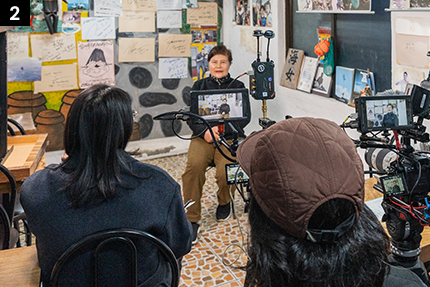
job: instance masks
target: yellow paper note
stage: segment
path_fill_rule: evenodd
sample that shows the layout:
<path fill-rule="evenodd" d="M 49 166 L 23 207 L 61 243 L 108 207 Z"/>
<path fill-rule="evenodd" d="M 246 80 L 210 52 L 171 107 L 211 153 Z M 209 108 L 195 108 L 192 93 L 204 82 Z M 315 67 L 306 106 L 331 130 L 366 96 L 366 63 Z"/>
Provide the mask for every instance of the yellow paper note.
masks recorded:
<path fill-rule="evenodd" d="M 187 9 L 187 23 L 189 24 L 206 25 L 215 25 L 217 24 L 218 14 L 218 8 L 217 3 L 213 2 L 209 3 L 203 2 L 198 2 L 198 8 Z"/>
<path fill-rule="evenodd" d="M 78 88 L 77 81 L 77 66 L 75 62 L 74 64 L 62 65 L 46 66 L 42 66 L 42 72 L 41 81 L 34 81 L 34 93 L 53 91 L 58 91 L 69 90 Z"/>
<path fill-rule="evenodd" d="M 36 57 L 42 61 L 56 61 L 61 60 L 76 59 L 77 56 L 75 38 L 75 34 L 68 35 L 61 33 L 52 34 L 33 34 L 30 36 L 31 42 L 32 57 Z"/>
<path fill-rule="evenodd" d="M 159 57 L 191 57 L 191 53 L 190 46 L 192 38 L 192 34 L 159 34 Z"/>
<path fill-rule="evenodd" d="M 122 4 L 123 6 L 123 11 L 156 11 L 156 0 L 123 0 Z"/>
<path fill-rule="evenodd" d="M 7 33 L 7 54 L 8 58 L 27 58 L 29 55 L 29 40 L 28 33 Z"/>
<path fill-rule="evenodd" d="M 123 16 L 119 18 L 119 32 L 155 32 L 155 12 L 127 11 L 123 11 Z"/>
<path fill-rule="evenodd" d="M 420 36 L 400 34 L 396 34 L 396 55 L 397 63 L 401 65 L 423 68 L 429 68 L 429 60 L 426 55 L 428 50 L 429 38 L 428 36 Z"/>
<path fill-rule="evenodd" d="M 119 38 L 119 62 L 155 62 L 155 38 Z"/>

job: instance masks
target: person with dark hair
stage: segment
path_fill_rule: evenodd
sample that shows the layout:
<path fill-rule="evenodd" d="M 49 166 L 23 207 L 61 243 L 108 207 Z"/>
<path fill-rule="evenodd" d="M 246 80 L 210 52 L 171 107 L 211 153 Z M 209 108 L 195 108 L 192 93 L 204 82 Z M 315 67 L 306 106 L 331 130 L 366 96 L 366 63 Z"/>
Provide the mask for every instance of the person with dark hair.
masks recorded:
<path fill-rule="evenodd" d="M 243 25 L 244 23 L 244 19 L 245 11 L 244 7 L 243 2 L 242 0 L 238 0 L 237 2 L 236 11 L 236 24 L 239 25 Z"/>
<path fill-rule="evenodd" d="M 266 20 L 265 26 L 268 27 L 272 27 L 272 18 L 271 5 L 270 1 L 266 1 L 264 5 Z"/>
<path fill-rule="evenodd" d="M 206 67 L 205 62 L 205 58 L 207 55 L 206 50 L 204 49 L 202 49 L 200 53 L 198 53 L 196 57 L 197 71 L 197 76 L 198 80 L 199 80 L 205 77 L 205 74 L 207 70 Z M 202 77 L 200 72 L 200 71 L 202 71 Z"/>
<path fill-rule="evenodd" d="M 187 215 L 188 220 L 192 223 L 193 231 L 193 244 L 197 243 L 197 238 L 199 226 L 199 221 L 201 218 L 201 204 L 202 190 L 206 179 L 205 174 L 207 167 L 213 163 L 216 165 L 216 180 L 219 189 L 217 195 L 219 204 L 216 211 L 216 217 L 218 221 L 223 221 L 228 219 L 230 214 L 230 201 L 229 186 L 227 185 L 225 171 L 225 164 L 231 163 L 215 148 L 210 132 L 204 124 L 191 119 L 187 122 L 193 133 L 193 139 L 191 140 L 187 156 L 187 164 L 185 172 L 182 176 L 184 201 L 192 200 L 196 203 L 188 208 Z M 229 73 L 229 69 L 232 62 L 232 53 L 223 45 L 214 47 L 208 54 L 210 76 L 194 83 L 192 90 L 207 90 L 233 88 L 243 88 L 246 86 L 242 82 L 231 78 Z M 228 140 L 233 139 L 233 132 L 230 127 L 226 125 L 224 137 Z M 234 123 L 242 130 L 249 123 L 249 119 L 245 119 Z M 215 136 L 215 140 L 218 140 L 219 136 L 217 123 L 212 123 L 212 131 Z M 220 147 L 225 154 L 230 154 L 225 147 Z"/>
<path fill-rule="evenodd" d="M 165 242 L 179 259 L 191 250 L 191 227 L 185 215 L 180 187 L 166 172 L 159 168 L 133 159 L 125 150 L 133 129 L 133 112 L 131 107 L 132 99 L 128 93 L 118 88 L 105 85 L 95 85 L 83 91 L 74 101 L 68 115 L 64 136 L 65 153 L 64 162 L 59 165 L 52 165 L 31 175 L 23 184 L 21 190 L 21 202 L 27 216 L 29 226 L 36 239 L 37 251 L 43 286 L 49 286 L 51 272 L 54 265 L 64 251 L 82 238 L 95 232 L 115 228 L 129 228 L 146 231 Z M 139 286 L 169 286 L 168 267 L 154 250 L 148 250 L 138 256 L 138 278 Z M 75 274 L 67 286 L 93 286 L 90 274 L 90 253 L 77 260 L 73 270 Z M 115 281 L 110 286 L 118 286 Z"/>
<path fill-rule="evenodd" d="M 220 118 L 229 118 L 230 109 L 230 105 L 227 103 L 227 99 L 225 98 L 222 99 L 222 104 L 220 106 L 219 110 Z"/>
<path fill-rule="evenodd" d="M 387 261 L 389 242 L 388 237 L 375 215 L 364 203 L 364 174 L 362 162 L 356 151 L 356 147 L 347 134 L 336 124 L 325 119 L 303 118 L 292 118 L 277 123 L 268 128 L 250 135 L 239 146 L 237 156 L 238 162 L 250 179 L 252 197 L 249 212 L 250 236 L 248 248 L 249 258 L 246 268 L 245 287 L 257 287 L 291 286 L 298 287 L 334 286 L 374 287 L 426 286 L 417 275 L 408 269 L 389 265 Z"/>
<path fill-rule="evenodd" d="M 260 15 L 259 14 L 261 5 L 259 1 L 256 1 L 255 6 L 253 6 L 253 26 L 258 26 L 259 24 L 259 19 Z"/>
<path fill-rule="evenodd" d="M 393 113 L 393 104 L 389 103 L 386 108 L 387 109 L 387 113 L 385 114 L 384 115 L 382 122 L 382 126 L 387 127 L 398 127 L 399 123 L 397 115 Z"/>

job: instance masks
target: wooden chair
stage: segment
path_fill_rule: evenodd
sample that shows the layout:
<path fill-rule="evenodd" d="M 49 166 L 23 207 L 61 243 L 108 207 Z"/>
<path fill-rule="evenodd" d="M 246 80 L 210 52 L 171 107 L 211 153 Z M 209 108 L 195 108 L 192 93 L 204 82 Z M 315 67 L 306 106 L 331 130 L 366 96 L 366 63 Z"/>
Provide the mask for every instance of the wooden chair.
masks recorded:
<path fill-rule="evenodd" d="M 91 264 L 91 272 L 94 281 L 92 286 L 113 286 L 111 282 L 106 282 L 106 272 L 118 273 L 118 269 L 114 260 L 110 260 L 106 259 L 106 252 L 115 252 L 124 257 L 129 265 L 127 272 L 119 274 L 110 274 L 112 278 L 122 276 L 126 282 L 121 282 L 122 286 L 138 286 L 137 279 L 137 243 L 140 242 L 155 246 L 167 262 L 170 267 L 171 285 L 169 286 L 175 287 L 179 285 L 179 268 L 175 256 L 168 246 L 161 240 L 146 232 L 132 229 L 111 229 L 94 233 L 85 237 L 67 249 L 57 261 L 51 273 L 51 287 L 61 286 L 60 279 L 64 276 L 74 276 L 73 272 L 66 272 L 64 267 L 68 264 L 72 264 L 73 260 L 89 252 L 92 253 Z M 68 267 L 73 271 L 73 264 Z M 169 274 L 163 274 L 165 279 Z M 126 250 L 126 252 L 121 252 L 117 250 Z M 154 262 L 154 264 L 159 264 L 159 262 Z"/>

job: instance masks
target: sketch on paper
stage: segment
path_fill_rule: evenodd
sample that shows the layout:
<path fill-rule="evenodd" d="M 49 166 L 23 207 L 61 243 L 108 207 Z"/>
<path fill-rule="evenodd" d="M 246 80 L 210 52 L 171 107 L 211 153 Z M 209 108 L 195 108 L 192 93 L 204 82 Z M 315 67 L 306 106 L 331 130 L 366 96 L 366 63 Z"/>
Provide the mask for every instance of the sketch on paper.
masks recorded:
<path fill-rule="evenodd" d="M 113 46 L 113 41 L 97 41 L 95 42 L 78 42 L 78 53 L 79 75 L 80 88 L 86 88 L 96 84 L 102 84 L 113 85 L 115 84 L 114 75 Z"/>

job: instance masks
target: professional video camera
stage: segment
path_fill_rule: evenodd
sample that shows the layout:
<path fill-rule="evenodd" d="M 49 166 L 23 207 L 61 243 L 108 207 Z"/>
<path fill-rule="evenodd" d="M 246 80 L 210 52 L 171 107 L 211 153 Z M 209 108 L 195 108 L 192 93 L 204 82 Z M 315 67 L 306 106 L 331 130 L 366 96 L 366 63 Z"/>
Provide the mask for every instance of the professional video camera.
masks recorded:
<path fill-rule="evenodd" d="M 355 99 L 355 105 L 356 113 L 352 115 L 341 126 L 356 129 L 361 133 L 360 139 L 354 142 L 361 148 L 368 149 L 365 157 L 368 164 L 370 174 L 375 173 L 381 175 L 375 188 L 383 193 L 382 207 L 385 213 L 382 219 L 386 223 L 387 229 L 392 239 L 391 248 L 390 263 L 411 269 L 429 286 L 429 279 L 423 263 L 419 260 L 421 236 L 424 226 L 428 226 L 430 222 L 430 160 L 429 152 L 416 151 L 411 145 L 412 140 L 420 142 L 429 142 L 429 136 L 423 123 L 423 119 L 430 119 L 430 91 L 416 85 L 409 85 L 406 90 L 406 94 L 400 95 L 392 93 L 384 96 L 359 97 Z M 392 159 L 388 162 L 383 162 L 388 158 Z M 378 169 L 373 172 L 372 167 Z M 394 153 L 396 157 L 389 156 Z M 391 137 L 391 131 L 395 137 Z M 375 154 L 369 156 L 369 152 Z"/>

